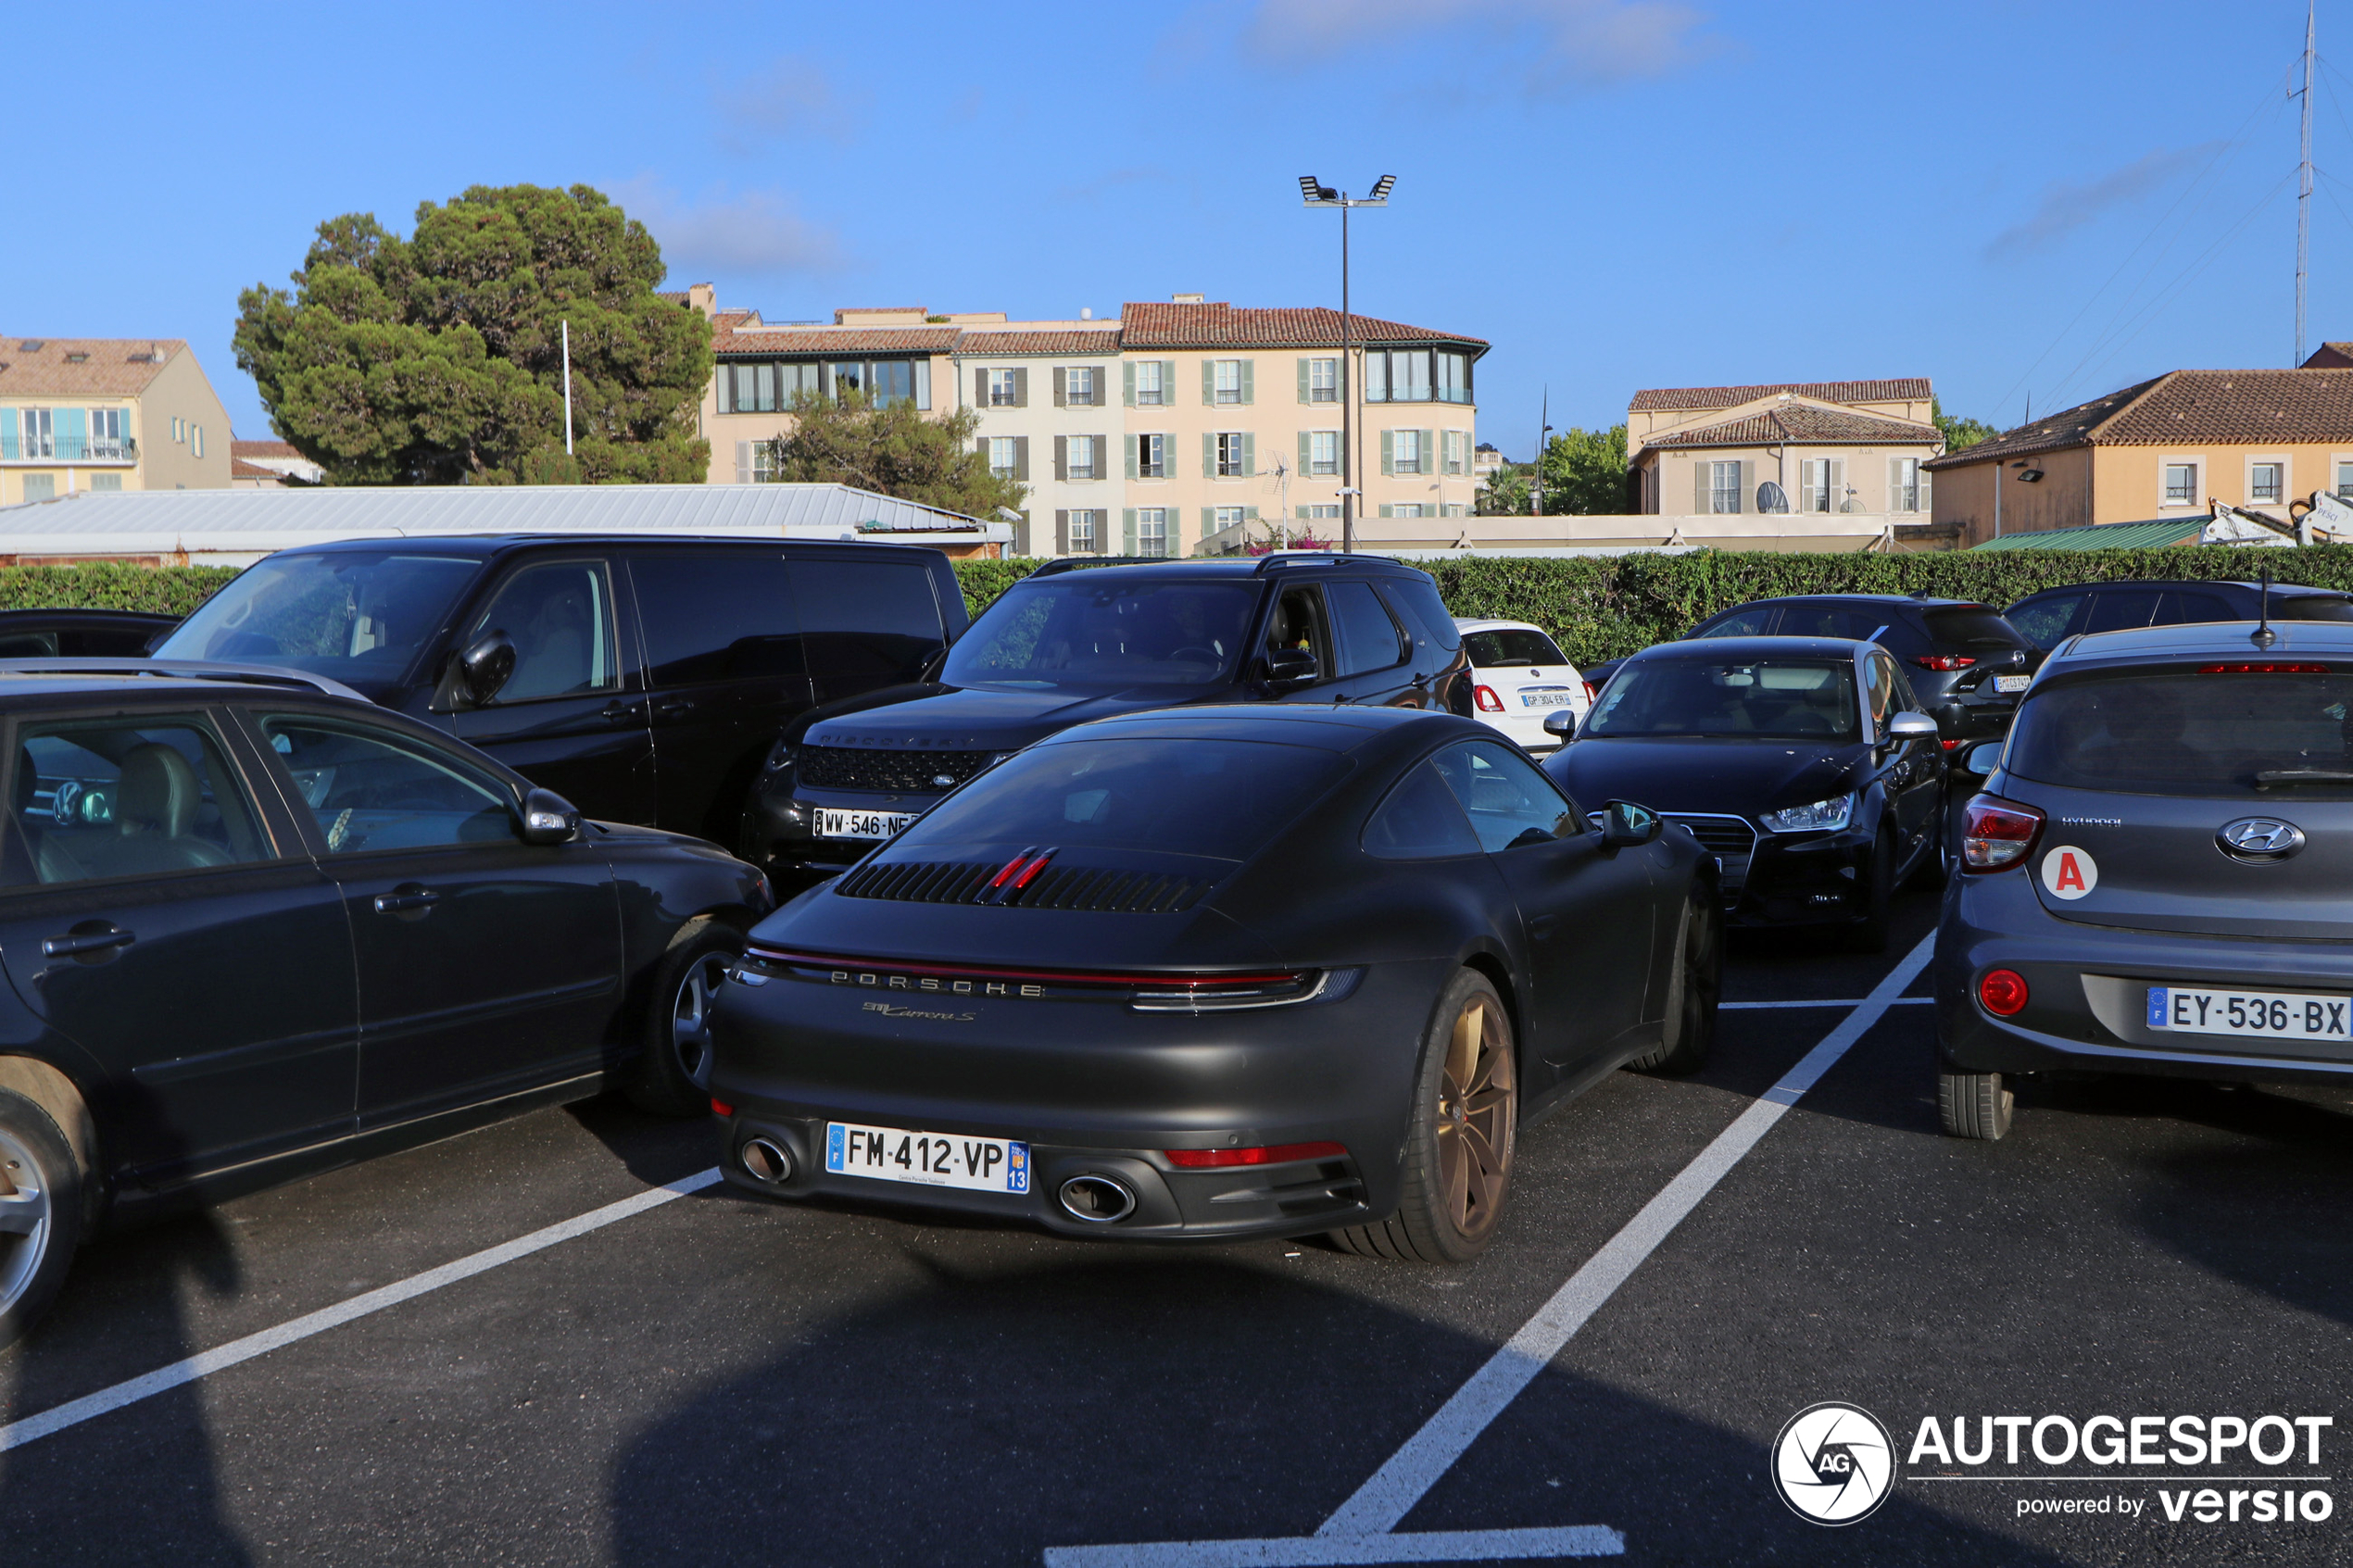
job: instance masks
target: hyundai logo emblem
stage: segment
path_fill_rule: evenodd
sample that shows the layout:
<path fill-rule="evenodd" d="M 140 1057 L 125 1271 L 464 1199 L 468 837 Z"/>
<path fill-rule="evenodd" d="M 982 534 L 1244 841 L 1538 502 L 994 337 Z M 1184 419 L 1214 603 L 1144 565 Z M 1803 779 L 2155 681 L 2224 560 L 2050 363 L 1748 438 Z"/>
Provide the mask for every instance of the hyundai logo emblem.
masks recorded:
<path fill-rule="evenodd" d="M 2292 856 L 2304 847 L 2307 835 L 2296 825 L 2274 819 L 2256 817 L 2233 821 L 2217 831 L 2217 843 L 2224 852 L 2244 860 L 2274 861 Z"/>

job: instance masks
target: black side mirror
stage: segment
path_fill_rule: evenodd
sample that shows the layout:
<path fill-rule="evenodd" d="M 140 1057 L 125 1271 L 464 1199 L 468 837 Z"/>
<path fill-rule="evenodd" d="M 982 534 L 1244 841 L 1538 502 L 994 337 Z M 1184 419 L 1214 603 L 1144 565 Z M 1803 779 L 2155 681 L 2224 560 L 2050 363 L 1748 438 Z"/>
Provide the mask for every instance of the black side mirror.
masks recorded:
<path fill-rule="evenodd" d="M 1636 804 L 1616 799 L 1606 802 L 1602 814 L 1601 831 L 1604 847 L 1611 848 L 1637 847 L 1650 843 L 1658 837 L 1663 829 L 1662 820 L 1653 811 Z"/>
<path fill-rule="evenodd" d="M 1542 727 L 1546 734 L 1558 737 L 1566 745 L 1572 737 L 1579 720 L 1571 709 L 1562 709 L 1548 714 L 1542 722 Z"/>
<path fill-rule="evenodd" d="M 439 712 L 487 706 L 513 674 L 518 656 L 511 639 L 502 631 L 493 630 L 462 650 L 451 662 L 444 677 L 434 706 Z"/>
<path fill-rule="evenodd" d="M 521 805 L 518 834 L 524 844 L 538 846 L 558 845 L 569 842 L 579 834 L 580 814 L 567 800 L 553 792 L 541 788 L 532 788 L 525 793 Z"/>
<path fill-rule="evenodd" d="M 1274 648 L 1265 657 L 1265 679 L 1272 685 L 1278 687 L 1293 687 L 1312 683 L 1319 677 L 1319 664 L 1314 651 L 1302 648 Z"/>
<path fill-rule="evenodd" d="M 1967 748 L 1962 754 L 1959 764 L 1961 771 L 1982 778 L 1988 776 L 1998 768 L 2004 742 L 1995 740 L 1981 742 Z"/>

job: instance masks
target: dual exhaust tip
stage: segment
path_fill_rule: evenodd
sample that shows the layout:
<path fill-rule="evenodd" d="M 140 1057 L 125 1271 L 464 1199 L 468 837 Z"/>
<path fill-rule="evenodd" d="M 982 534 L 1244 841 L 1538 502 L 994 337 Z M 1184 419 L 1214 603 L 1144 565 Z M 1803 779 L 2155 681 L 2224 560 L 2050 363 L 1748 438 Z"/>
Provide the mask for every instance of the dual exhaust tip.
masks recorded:
<path fill-rule="evenodd" d="M 1089 1173 L 1066 1179 L 1057 1191 L 1057 1200 L 1063 1212 L 1075 1221 L 1090 1224 L 1113 1224 L 1135 1213 L 1139 1199 L 1133 1188 L 1114 1175 Z M 794 1175 L 795 1162 L 788 1149 L 766 1136 L 755 1136 L 746 1140 L 736 1155 L 744 1170 L 755 1180 L 769 1185 L 782 1185 Z"/>

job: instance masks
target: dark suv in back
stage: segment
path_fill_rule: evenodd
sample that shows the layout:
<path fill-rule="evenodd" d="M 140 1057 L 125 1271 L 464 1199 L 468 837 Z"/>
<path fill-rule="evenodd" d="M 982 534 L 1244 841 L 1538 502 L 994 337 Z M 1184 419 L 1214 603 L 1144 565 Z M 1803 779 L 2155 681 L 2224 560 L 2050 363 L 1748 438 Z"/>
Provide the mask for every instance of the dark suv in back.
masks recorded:
<path fill-rule="evenodd" d="M 2070 635 L 2186 623 L 2257 621 L 2264 614 L 2265 591 L 2259 583 L 2232 581 L 2153 581 L 2143 580 L 2067 585 L 2043 590 L 2011 605 L 2004 616 L 2041 649 L 2051 650 Z M 2268 589 L 2270 617 L 2284 621 L 2353 621 L 2353 596 L 2335 590 L 2274 583 Z"/>
<path fill-rule="evenodd" d="M 475 746 L 594 818 L 661 827 L 725 844 L 734 842 L 750 785 L 786 721 L 821 704 L 913 680 L 969 622 L 948 558 L 919 546 L 750 539 L 531 534 L 353 540 L 283 550 L 247 569 L 188 618 L 153 657 L 281 666 L 332 678 L 386 708 L 414 716 Z"/>
<path fill-rule="evenodd" d="M 1071 725 L 1113 714 L 1196 703 L 1267 700 L 1393 705 L 1468 712 L 1467 663 L 1455 625 L 1428 574 L 1380 557 L 1282 555 L 1250 560 L 1099 565 L 1053 561 L 1005 592 L 921 681 L 817 709 L 787 728 L 761 776 L 744 822 L 738 853 L 778 871 L 832 872 L 854 861 L 955 787 L 1010 753 Z"/>
<path fill-rule="evenodd" d="M 1913 690 L 1938 724 L 1944 748 L 2002 734 L 2044 653 L 1994 608 L 1977 602 L 1891 595 L 1835 594 L 1751 601 L 1703 621 L 1680 640 L 1723 637 L 1807 636 L 1877 642 L 1903 661 Z M 1614 662 L 1587 670 L 1587 682 L 1597 693 L 1618 666 Z"/>

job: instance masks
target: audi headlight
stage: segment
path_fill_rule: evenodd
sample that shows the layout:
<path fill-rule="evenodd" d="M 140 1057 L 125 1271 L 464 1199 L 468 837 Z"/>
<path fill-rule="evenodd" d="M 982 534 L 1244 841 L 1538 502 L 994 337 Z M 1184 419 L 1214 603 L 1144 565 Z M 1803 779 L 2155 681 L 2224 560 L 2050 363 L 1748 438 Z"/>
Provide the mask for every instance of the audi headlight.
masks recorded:
<path fill-rule="evenodd" d="M 1856 797 L 1851 793 L 1818 802 L 1763 814 L 1759 821 L 1768 831 L 1778 833 L 1836 831 L 1845 828 L 1851 821 Z"/>

